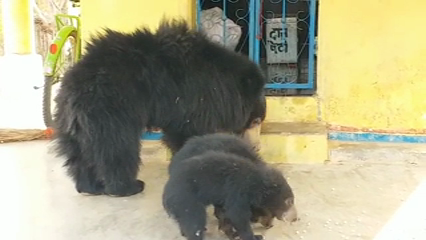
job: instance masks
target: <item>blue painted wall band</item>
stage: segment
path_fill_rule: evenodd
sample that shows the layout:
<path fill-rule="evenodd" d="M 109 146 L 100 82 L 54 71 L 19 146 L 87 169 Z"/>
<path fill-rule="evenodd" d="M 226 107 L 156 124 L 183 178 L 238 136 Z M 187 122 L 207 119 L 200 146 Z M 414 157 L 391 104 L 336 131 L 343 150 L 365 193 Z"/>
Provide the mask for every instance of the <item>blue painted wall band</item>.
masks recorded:
<path fill-rule="evenodd" d="M 144 140 L 161 140 L 161 139 L 163 135 L 162 133 L 152 132 L 146 132 L 142 134 L 141 139 Z"/>
<path fill-rule="evenodd" d="M 401 135 L 391 134 L 369 133 L 358 133 L 336 132 L 331 132 L 327 135 L 329 140 L 340 141 L 364 142 L 377 142 L 400 143 L 426 143 L 426 136 L 422 135 Z M 145 132 L 141 137 L 142 140 L 152 140 L 150 141 L 160 140 L 163 135 L 162 133 L 153 133 Z"/>
<path fill-rule="evenodd" d="M 392 134 L 370 133 L 359 133 L 337 132 L 331 132 L 327 135 L 329 140 L 342 141 L 368 142 L 373 142 L 396 143 L 426 143 L 426 135 L 402 135 Z"/>

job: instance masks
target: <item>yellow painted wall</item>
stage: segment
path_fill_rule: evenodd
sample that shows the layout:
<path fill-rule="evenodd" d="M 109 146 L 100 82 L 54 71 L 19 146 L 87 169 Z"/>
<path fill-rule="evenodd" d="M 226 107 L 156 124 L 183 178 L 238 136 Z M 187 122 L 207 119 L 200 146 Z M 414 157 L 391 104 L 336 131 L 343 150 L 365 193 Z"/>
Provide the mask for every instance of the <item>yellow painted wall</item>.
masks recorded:
<path fill-rule="evenodd" d="M 83 40 L 83 44 L 89 40 L 91 35 L 96 33 L 106 26 L 110 28 L 122 31 L 132 31 L 136 28 L 145 25 L 149 26 L 154 30 L 157 26 L 164 13 L 167 16 L 179 16 L 186 19 L 195 26 L 195 0 L 160 0 L 156 1 L 148 0 L 111 0 L 107 1 L 99 0 L 81 1 L 82 36 Z M 290 122 L 294 121 L 301 122 L 315 122 L 318 118 L 318 106 L 317 99 L 310 97 L 268 97 L 268 113 L 266 121 L 271 122 L 280 122 L 278 121 Z"/>
<path fill-rule="evenodd" d="M 83 39 L 83 43 L 89 39 L 90 35 L 100 31 L 100 28 L 106 26 L 113 29 L 124 31 L 132 31 L 136 28 L 142 25 L 147 25 L 154 29 L 158 24 L 164 13 L 168 16 L 182 16 L 195 26 L 195 0 L 162 0 L 158 1 L 148 0 L 111 0 L 107 1 L 97 0 L 87 0 L 81 2 L 82 35 Z M 291 133 L 280 128 L 280 133 L 267 133 L 260 137 L 260 128 L 251 130 L 250 140 L 256 145 L 261 144 L 261 153 L 268 162 L 295 162 L 299 163 L 306 162 L 322 162 L 328 158 L 328 144 L 326 131 L 316 132 L 302 130 L 295 133 Z M 318 98 L 314 97 L 267 97 L 267 112 L 266 123 L 287 122 L 292 122 L 313 123 L 317 122 L 319 118 L 318 103 Z M 166 156 L 170 156 L 168 151 L 166 151 Z"/>
<path fill-rule="evenodd" d="M 264 122 L 288 122 L 311 123 L 318 122 L 318 99 L 315 97 L 283 97 L 279 96 L 275 97 L 269 96 L 267 98 L 267 115 Z"/>
<path fill-rule="evenodd" d="M 31 22 L 31 15 L 30 10 L 32 6 L 31 5 L 29 0 L 18 0 L 8 1 L 3 0 L 0 6 L 2 9 L 2 15 L 1 15 L 3 27 L 4 51 L 5 53 L 14 54 L 31 54 L 34 47 L 34 44 L 32 32 L 33 30 Z"/>
<path fill-rule="evenodd" d="M 398 0 L 375 1 L 369 0 L 322 0 L 320 4 L 318 66 L 319 81 L 318 85 L 321 102 L 322 118 L 331 124 L 392 130 L 419 129 L 426 128 L 426 0 L 412 0 L 408 1 Z"/>
<path fill-rule="evenodd" d="M 82 37 L 84 42 L 90 39 L 91 34 L 96 34 L 100 31 L 102 27 L 109 27 L 109 28 L 126 32 L 130 32 L 141 26 L 147 26 L 154 30 L 157 27 L 160 20 L 163 16 L 170 17 L 182 17 L 188 20 L 192 24 L 194 15 L 193 8 L 193 1 L 189 0 L 107 0 L 86 0 L 81 2 Z"/>
<path fill-rule="evenodd" d="M 302 98 L 284 98 L 280 97 L 268 98 L 268 111 L 267 122 L 285 121 L 314 122 L 319 119 L 331 124 L 362 128 L 401 130 L 426 128 L 426 55 L 426 13 L 426 1 L 422 0 L 403 1 L 399 0 L 376 1 L 366 0 L 321 0 L 319 12 L 318 92 L 318 97 Z M 81 8 L 84 40 L 104 26 L 123 31 L 131 31 L 143 24 L 155 28 L 162 16 L 181 16 L 193 23 L 195 14 L 194 0 L 112 0 L 106 1 L 98 0 L 82 1 Z M 321 108 L 318 112 L 318 101 Z"/>

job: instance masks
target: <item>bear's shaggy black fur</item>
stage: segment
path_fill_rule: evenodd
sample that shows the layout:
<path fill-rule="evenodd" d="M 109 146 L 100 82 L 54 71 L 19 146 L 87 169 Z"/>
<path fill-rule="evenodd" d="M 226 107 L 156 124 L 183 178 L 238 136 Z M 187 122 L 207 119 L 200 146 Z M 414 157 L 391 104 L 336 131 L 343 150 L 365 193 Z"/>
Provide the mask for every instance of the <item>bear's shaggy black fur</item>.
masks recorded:
<path fill-rule="evenodd" d="M 236 139 L 240 137 L 235 135 L 224 133 L 215 133 L 213 134 L 208 134 L 201 136 L 195 136 L 187 140 L 183 148 L 174 154 L 169 165 L 169 172 L 184 161 L 192 157 L 203 154 L 207 151 L 217 151 L 234 154 L 245 158 L 257 164 L 265 164 L 262 158 L 254 151 L 253 147 L 250 142 L 246 139 Z"/>
<path fill-rule="evenodd" d="M 217 132 L 230 132 L 243 135 L 255 119 L 264 119 L 266 108 L 265 97 L 263 91 L 265 80 L 260 68 L 246 57 L 230 51 L 210 41 L 202 34 L 189 28 L 183 20 L 163 20 L 155 33 L 146 29 L 138 30 L 131 34 L 126 34 L 106 29 L 106 34 L 94 39 L 88 46 L 82 59 L 65 74 L 61 88 L 56 98 L 55 133 L 58 154 L 66 157 L 66 165 L 69 174 L 75 182 L 77 191 L 81 193 L 127 196 L 143 191 L 145 183 L 137 179 L 140 161 L 140 137 L 144 129 L 161 128 L 164 134 L 163 140 L 169 149 L 174 153 L 181 148 L 187 139 L 194 136 Z"/>
<path fill-rule="evenodd" d="M 165 209 L 178 223 L 182 234 L 188 239 L 203 239 L 206 222 L 206 206 L 215 205 L 215 214 L 225 229 L 230 223 L 242 240 L 262 239 L 262 237 L 254 235 L 250 225 L 250 221 L 258 221 L 260 217 L 266 217 L 270 220 L 275 217 L 281 219 L 290 212 L 294 216 L 296 212 L 293 202 L 294 196 L 291 188 L 281 173 L 267 164 L 261 159 L 247 142 L 240 138 L 229 134 L 215 133 L 189 139 L 185 144 L 172 158 L 169 173 L 170 177 L 164 188 L 163 197 L 163 205 Z M 232 230 L 228 236 L 232 235 Z"/>
<path fill-rule="evenodd" d="M 232 224 L 228 218 L 226 217 L 226 213 L 223 207 L 215 207 L 214 210 L 214 214 L 215 216 L 218 220 L 218 229 L 225 233 L 226 236 L 231 240 L 238 238 L 238 234 L 235 230 Z M 251 211 L 251 217 L 250 221 L 253 223 L 257 223 L 258 222 L 264 227 L 267 229 L 273 227 L 273 221 L 275 217 L 269 213 L 269 211 L 259 208 L 253 208 L 252 206 Z M 298 218 L 295 218 L 294 221 Z M 291 201 L 291 199 L 288 200 Z"/>

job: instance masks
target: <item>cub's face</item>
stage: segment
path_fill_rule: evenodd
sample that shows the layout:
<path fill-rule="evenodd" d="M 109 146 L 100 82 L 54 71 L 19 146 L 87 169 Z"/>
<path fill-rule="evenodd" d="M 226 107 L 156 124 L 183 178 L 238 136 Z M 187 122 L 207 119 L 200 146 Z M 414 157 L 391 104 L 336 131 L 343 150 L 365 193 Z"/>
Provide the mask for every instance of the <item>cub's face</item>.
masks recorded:
<path fill-rule="evenodd" d="M 294 203 L 294 197 L 290 197 L 286 199 L 285 200 L 283 204 L 282 204 L 280 208 L 276 209 L 275 210 L 273 213 L 274 216 L 278 219 L 282 221 L 293 222 L 298 220 L 298 217 L 297 210 Z"/>
<path fill-rule="evenodd" d="M 274 227 L 273 226 L 274 217 L 279 220 L 289 222 L 293 222 L 298 220 L 297 214 L 297 210 L 294 204 L 294 197 L 288 197 L 283 203 L 280 207 L 274 208 L 252 208 L 252 216 L 251 221 L 254 223 L 260 223 L 263 227 L 268 228 Z"/>
<path fill-rule="evenodd" d="M 262 202 L 260 206 L 272 217 L 282 221 L 293 222 L 298 220 L 298 216 L 297 211 L 294 200 L 294 195 L 292 190 L 290 186 L 280 171 L 276 169 L 270 168 L 268 172 L 267 171 L 268 178 L 264 193 Z"/>

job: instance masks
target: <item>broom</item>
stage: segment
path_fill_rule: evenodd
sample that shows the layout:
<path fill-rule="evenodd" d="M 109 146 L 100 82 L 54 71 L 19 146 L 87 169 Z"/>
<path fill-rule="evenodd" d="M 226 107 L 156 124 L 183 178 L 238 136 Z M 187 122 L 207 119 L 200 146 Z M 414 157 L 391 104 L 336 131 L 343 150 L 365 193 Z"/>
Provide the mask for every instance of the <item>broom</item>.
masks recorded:
<path fill-rule="evenodd" d="M 44 140 L 51 139 L 53 133 L 53 129 L 52 128 L 48 128 L 44 130 L 38 129 L 0 129 L 0 144 L 2 143 L 19 142 L 23 141 Z M 152 132 L 157 133 L 161 132 L 161 130 L 157 128 L 155 128 L 151 130 Z"/>
<path fill-rule="evenodd" d="M 50 139 L 53 133 L 53 129 L 49 128 L 48 128 L 44 130 L 40 129 L 0 129 L 0 143 L 20 142 L 22 141 L 43 140 Z"/>

